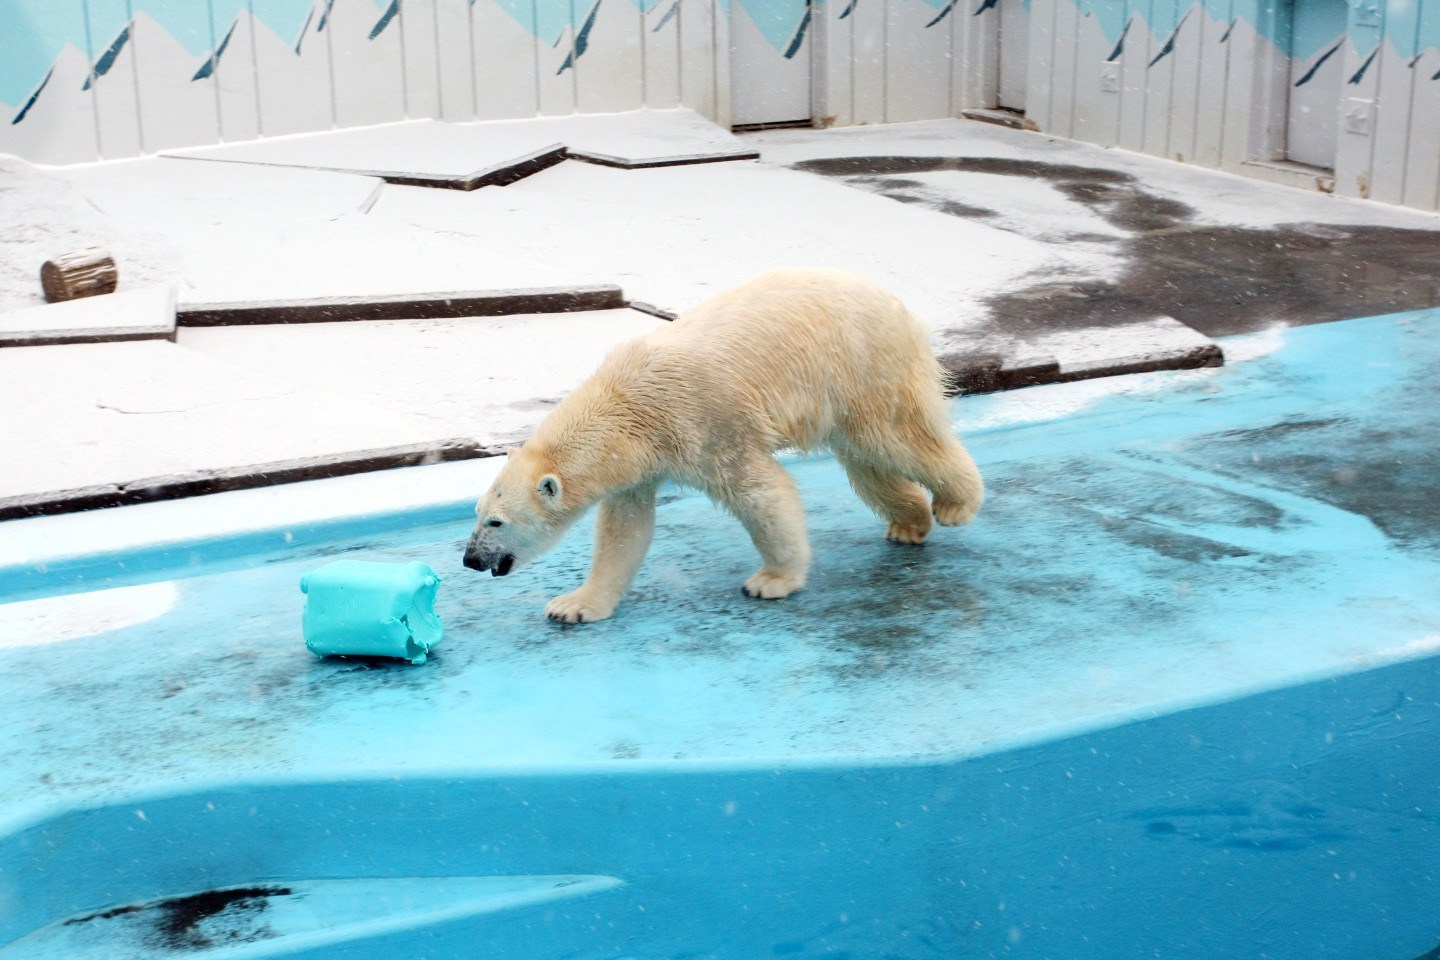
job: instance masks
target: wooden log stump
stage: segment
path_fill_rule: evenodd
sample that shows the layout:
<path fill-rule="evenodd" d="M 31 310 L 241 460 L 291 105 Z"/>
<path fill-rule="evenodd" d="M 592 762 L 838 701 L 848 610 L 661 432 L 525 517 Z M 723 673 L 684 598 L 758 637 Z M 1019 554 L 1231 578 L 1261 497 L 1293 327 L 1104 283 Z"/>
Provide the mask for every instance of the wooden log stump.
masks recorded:
<path fill-rule="evenodd" d="M 46 301 L 51 303 L 115 292 L 118 282 L 118 272 L 114 260 L 106 250 L 97 247 L 67 253 L 45 262 L 40 271 L 41 282 Z"/>

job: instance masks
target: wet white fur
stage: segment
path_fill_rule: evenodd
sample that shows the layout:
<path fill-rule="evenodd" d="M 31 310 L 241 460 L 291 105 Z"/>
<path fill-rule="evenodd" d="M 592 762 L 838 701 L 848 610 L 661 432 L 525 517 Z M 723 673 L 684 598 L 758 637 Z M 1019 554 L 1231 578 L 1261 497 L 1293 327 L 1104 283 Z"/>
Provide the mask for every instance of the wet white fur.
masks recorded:
<path fill-rule="evenodd" d="M 950 430 L 939 365 L 930 350 L 925 330 L 891 294 L 866 280 L 834 270 L 794 269 L 767 273 L 692 310 L 674 322 L 614 349 L 595 374 L 549 414 L 528 444 L 512 455 L 492 488 L 477 504 L 478 521 L 472 548 L 512 553 L 517 567 L 548 549 L 592 504 L 600 503 L 592 569 L 581 588 L 550 601 L 546 615 L 569 623 L 609 618 L 640 564 L 653 532 L 656 488 L 667 479 L 698 488 L 742 521 L 764 563 L 743 585 L 747 595 L 783 598 L 804 585 L 811 557 L 803 509 L 792 478 L 773 458 L 776 450 L 829 448 L 836 454 L 858 495 L 889 523 L 887 537 L 903 543 L 922 543 L 934 518 L 944 525 L 967 524 L 981 507 L 984 485 L 971 457 Z"/>

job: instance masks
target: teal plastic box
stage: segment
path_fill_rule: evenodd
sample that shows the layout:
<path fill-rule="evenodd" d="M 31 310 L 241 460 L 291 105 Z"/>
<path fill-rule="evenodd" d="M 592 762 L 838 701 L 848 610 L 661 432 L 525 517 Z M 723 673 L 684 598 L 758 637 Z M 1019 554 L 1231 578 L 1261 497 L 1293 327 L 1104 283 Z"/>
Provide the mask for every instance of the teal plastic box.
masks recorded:
<path fill-rule="evenodd" d="M 304 575 L 299 586 L 306 597 L 302 619 L 303 633 L 307 649 L 318 655 L 357 655 L 395 657 L 417 664 L 425 662 L 429 651 L 441 642 L 444 627 L 433 608 L 441 578 L 423 562 L 387 563 L 339 559 Z"/>

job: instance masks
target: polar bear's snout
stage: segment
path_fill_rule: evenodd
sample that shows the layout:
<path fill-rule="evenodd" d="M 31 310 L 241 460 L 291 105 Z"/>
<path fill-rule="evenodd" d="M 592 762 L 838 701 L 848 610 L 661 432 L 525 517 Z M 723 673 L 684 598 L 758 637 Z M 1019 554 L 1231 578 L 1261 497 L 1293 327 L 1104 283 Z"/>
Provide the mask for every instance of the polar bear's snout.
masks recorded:
<path fill-rule="evenodd" d="M 493 576 L 506 576 L 512 569 L 515 562 L 514 554 L 478 550 L 472 545 L 466 549 L 463 559 L 463 564 L 468 568 L 481 572 L 489 570 Z"/>

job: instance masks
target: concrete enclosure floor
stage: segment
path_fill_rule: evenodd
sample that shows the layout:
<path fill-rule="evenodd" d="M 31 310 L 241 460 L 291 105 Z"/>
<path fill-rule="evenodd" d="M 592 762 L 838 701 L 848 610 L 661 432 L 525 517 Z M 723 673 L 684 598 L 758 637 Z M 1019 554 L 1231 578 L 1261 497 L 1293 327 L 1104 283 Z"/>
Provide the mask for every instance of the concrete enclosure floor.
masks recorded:
<path fill-rule="evenodd" d="M 1436 217 L 1296 191 L 983 124 L 948 122 L 744 136 L 763 158 L 635 170 L 567 161 L 467 193 L 350 174 L 169 157 L 49 172 L 6 162 L 0 220 L 19 223 L 0 262 L 0 343 L 33 323 L 71 339 L 122 328 L 174 339 L 0 347 L 0 511 L 75 510 L 0 522 L 0 958 L 359 957 L 713 958 L 954 957 L 1341 960 L 1437 956 L 1436 723 L 1440 721 L 1440 458 L 1432 412 L 1440 400 Z M 927 326 L 942 358 L 986 358 L 997 382 L 1025 370 L 1055 383 L 956 398 L 952 418 L 987 478 L 987 505 L 970 527 L 936 530 L 923 547 L 892 545 L 831 458 L 790 459 L 817 554 L 807 589 L 773 604 L 740 594 L 759 559 L 740 526 L 693 492 L 662 490 L 654 547 L 614 619 L 570 628 L 543 619 L 545 600 L 578 585 L 591 560 L 589 522 L 532 565 L 499 580 L 461 566 L 475 499 L 502 467 L 495 448 L 518 440 L 616 344 L 762 270 L 800 262 L 853 269 L 893 287 Z M 425 663 L 312 656 L 301 637 L 301 576 L 334 558 L 426 562 L 439 573 L 444 639 Z M 441 304 L 448 294 L 612 285 L 632 304 L 570 313 L 194 327 L 185 309 L 388 295 Z M 27 260 L 91 240 L 114 248 L 122 293 L 56 309 L 37 305 Z M 1225 365 L 1100 376 L 1181 364 L 1209 347 Z"/>
<path fill-rule="evenodd" d="M 1440 310 L 1250 334 L 1224 341 L 1230 365 L 1055 385 L 956 400 L 953 415 L 989 480 L 990 501 L 971 527 L 937 531 L 923 548 L 889 544 L 832 459 L 794 463 L 818 555 L 809 587 L 783 602 L 751 601 L 737 587 L 758 561 L 740 528 L 697 495 L 666 491 L 650 558 L 614 620 L 568 628 L 543 620 L 544 600 L 577 584 L 589 562 L 589 532 L 578 528 L 553 554 L 501 580 L 463 570 L 459 555 L 473 519 L 464 498 L 324 525 L 226 505 L 263 491 L 214 496 L 207 513 L 249 513 L 239 535 L 207 540 L 183 501 L 12 522 L 32 556 L 0 567 L 0 606 L 0 903 L 0 938 L 6 958 L 159 957 L 225 938 L 265 956 L 392 957 L 423 941 L 428 956 L 472 957 L 476 942 L 522 956 L 897 956 L 941 960 L 968 952 L 1095 960 L 1156 950 L 1189 960 L 1241 955 L 1261 942 L 1268 957 L 1422 956 L 1435 945 L 1434 721 L 1440 701 L 1440 534 L 1434 425 Z M 300 641 L 301 574 L 345 557 L 430 563 L 440 575 L 445 639 L 425 664 L 311 656 Z M 390 471 L 385 505 L 438 474 L 491 462 Z M 113 553 L 98 552 L 106 522 L 133 510 L 142 539 Z M 321 496 L 360 478 L 313 482 Z"/>
<path fill-rule="evenodd" d="M 651 114 L 632 130 L 633 118 L 546 127 L 528 138 L 593 137 L 606 150 L 652 159 L 673 150 L 757 149 L 763 158 L 636 170 L 565 161 L 508 184 L 468 192 L 399 185 L 348 173 L 166 157 L 43 171 L 14 164 L 0 213 L 22 225 L 0 285 L 0 340 L 47 318 L 62 333 L 164 336 L 173 302 L 183 323 L 175 341 L 0 348 L 0 398 L 10 410 L 44 404 L 52 421 L 21 417 L 0 423 L 0 449 L 28 451 L 0 479 L 0 510 L 14 516 L 423 460 L 477 455 L 522 438 L 555 399 L 577 384 L 606 348 L 657 321 L 625 310 L 519 320 L 389 321 L 384 331 L 335 326 L 322 332 L 275 324 L 228 332 L 184 328 L 184 310 L 258 303 L 617 284 L 626 299 L 671 315 L 769 268 L 805 264 L 841 267 L 870 276 L 895 290 L 931 330 L 935 349 L 972 389 L 1218 361 L 1210 336 L 1440 303 L 1440 220 L 1430 215 L 1292 190 L 1129 154 L 961 120 L 825 131 L 768 131 L 736 139 L 697 120 Z M 30 309 L 39 295 L 30 270 L 57 249 L 98 241 L 112 248 L 122 268 L 122 291 L 169 286 L 121 316 L 105 302 Z M 380 130 L 385 163 L 469 168 L 472 160 L 456 152 L 486 127 L 465 124 L 438 159 L 404 145 L 408 129 L 422 146 L 448 129 L 431 122 Z M 267 160 L 301 147 L 324 154 L 327 134 L 233 150 Z M 306 431 L 308 455 L 274 427 L 283 422 Z M 365 132 L 333 134 L 339 148 Z"/>

